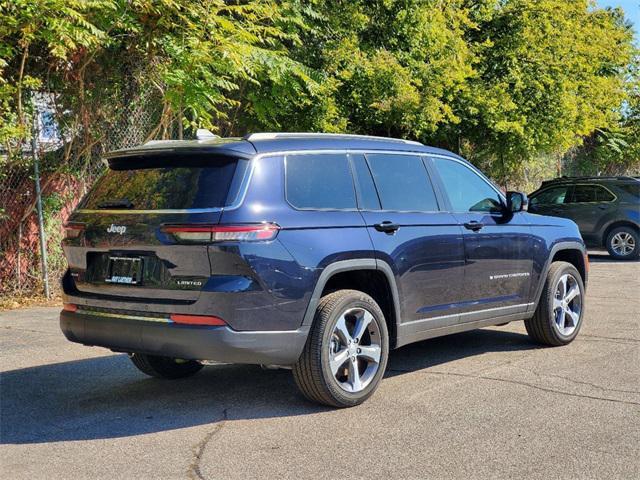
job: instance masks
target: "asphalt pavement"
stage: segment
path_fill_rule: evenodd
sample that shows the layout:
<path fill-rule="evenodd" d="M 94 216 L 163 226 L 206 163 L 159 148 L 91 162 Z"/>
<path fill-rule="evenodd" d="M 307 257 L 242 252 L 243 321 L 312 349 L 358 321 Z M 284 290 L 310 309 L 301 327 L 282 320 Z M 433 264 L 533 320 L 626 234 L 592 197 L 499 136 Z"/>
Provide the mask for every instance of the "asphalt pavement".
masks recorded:
<path fill-rule="evenodd" d="M 640 263 L 613 262 L 605 255 L 593 255 L 587 295 L 585 322 L 578 338 L 568 347 L 542 348 L 529 341 L 522 322 L 420 342 L 392 352 L 388 371 L 377 393 L 362 406 L 338 411 L 308 403 L 297 391 L 289 370 L 264 370 L 254 366 L 209 366 L 192 378 L 173 381 L 153 380 L 138 372 L 125 355 L 69 343 L 58 329 L 58 308 L 34 308 L 0 312 L 0 477 L 4 479 L 132 479 L 319 478 L 326 479 L 449 478 L 629 478 L 640 479 Z"/>

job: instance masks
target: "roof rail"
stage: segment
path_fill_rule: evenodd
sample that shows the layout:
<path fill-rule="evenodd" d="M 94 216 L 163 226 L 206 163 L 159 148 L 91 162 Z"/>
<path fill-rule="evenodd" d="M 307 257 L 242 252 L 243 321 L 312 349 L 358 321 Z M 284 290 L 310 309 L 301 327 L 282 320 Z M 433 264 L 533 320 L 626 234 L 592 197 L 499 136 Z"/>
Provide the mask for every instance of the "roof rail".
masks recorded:
<path fill-rule="evenodd" d="M 387 137 L 334 133 L 319 133 L 297 132 L 283 132 L 279 133 L 275 132 L 264 132 L 262 133 L 254 133 L 243 136 L 243 139 L 248 141 L 280 139 L 289 138 L 316 139 L 323 139 L 327 138 L 332 139 L 354 139 L 379 141 L 393 142 L 416 145 L 424 145 L 421 143 L 416 141 Z"/>
<path fill-rule="evenodd" d="M 637 180 L 639 177 L 625 176 L 565 176 L 552 179 L 543 181 L 543 183 L 548 183 L 568 181 L 581 180 Z"/>

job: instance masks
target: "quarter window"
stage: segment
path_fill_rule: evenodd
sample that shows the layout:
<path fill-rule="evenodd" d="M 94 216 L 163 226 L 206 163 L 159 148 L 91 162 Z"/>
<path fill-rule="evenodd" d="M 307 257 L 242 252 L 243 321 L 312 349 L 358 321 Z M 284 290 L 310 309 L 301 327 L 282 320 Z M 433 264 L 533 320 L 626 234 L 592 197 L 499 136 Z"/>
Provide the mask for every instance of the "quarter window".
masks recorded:
<path fill-rule="evenodd" d="M 502 210 L 502 203 L 499 195 L 489 184 L 486 180 L 481 177 L 468 167 L 456 161 L 436 158 L 433 161 L 435 167 L 441 178 L 445 192 L 446 193 L 455 212 L 498 212 Z"/>
<path fill-rule="evenodd" d="M 348 161 L 347 156 L 338 154 L 320 154 L 318 155 L 292 155 L 286 157 L 286 197 L 290 204 L 297 208 L 310 209 L 356 209 L 356 199 L 353 181 Z"/>
<path fill-rule="evenodd" d="M 413 155 L 373 154 L 367 154 L 366 157 L 372 173 L 382 209 L 400 211 L 438 211 L 438 205 L 432 185 L 421 157 Z"/>
<path fill-rule="evenodd" d="M 635 182 L 637 183 L 631 183 L 619 184 L 618 187 L 619 188 L 624 191 L 631 196 L 637 198 L 635 199 L 640 199 L 640 182 Z"/>

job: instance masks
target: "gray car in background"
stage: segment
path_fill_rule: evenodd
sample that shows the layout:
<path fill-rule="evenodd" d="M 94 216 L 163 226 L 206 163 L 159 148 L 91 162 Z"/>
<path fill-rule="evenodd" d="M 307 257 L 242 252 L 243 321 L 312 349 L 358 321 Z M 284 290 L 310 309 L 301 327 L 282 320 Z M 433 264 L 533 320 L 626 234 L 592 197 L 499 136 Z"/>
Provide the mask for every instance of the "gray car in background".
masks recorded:
<path fill-rule="evenodd" d="M 587 246 L 594 248 L 605 247 L 613 258 L 624 260 L 637 259 L 640 255 L 640 179 L 633 177 L 563 177 L 542 183 L 541 187 L 530 195 L 529 211 L 536 214 L 556 216 L 571 219 L 577 224 Z"/>

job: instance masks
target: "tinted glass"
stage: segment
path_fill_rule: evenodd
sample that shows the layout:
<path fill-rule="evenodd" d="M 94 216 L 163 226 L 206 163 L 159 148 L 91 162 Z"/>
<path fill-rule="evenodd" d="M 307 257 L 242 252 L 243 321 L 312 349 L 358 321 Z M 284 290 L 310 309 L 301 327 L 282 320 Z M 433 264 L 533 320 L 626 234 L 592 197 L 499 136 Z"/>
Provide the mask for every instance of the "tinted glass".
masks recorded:
<path fill-rule="evenodd" d="M 455 161 L 436 158 L 433 162 L 442 180 L 445 191 L 452 205 L 453 211 L 458 212 L 484 212 L 501 211 L 501 204 L 500 197 L 496 191 L 489 185 L 489 183 L 465 165 Z"/>
<path fill-rule="evenodd" d="M 572 199 L 572 203 L 585 202 L 602 202 L 611 201 L 616 198 L 605 188 L 598 185 L 575 185 L 574 192 Z"/>
<path fill-rule="evenodd" d="M 243 160 L 231 160 L 224 159 L 205 163 L 211 166 L 203 166 L 203 161 L 193 161 L 192 166 L 182 160 L 179 167 L 120 169 L 116 170 L 110 169 L 98 180 L 83 202 L 81 208 L 93 209 L 110 208 L 120 205 L 128 205 L 128 208 L 144 210 L 202 208 L 219 208 L 229 204 L 237 197 L 242 178 L 246 171 L 248 162 Z M 171 165 L 171 161 L 164 160 L 162 165 Z"/>
<path fill-rule="evenodd" d="M 286 192 L 287 200 L 295 207 L 300 208 L 323 209 L 356 209 L 356 200 L 354 186 L 348 160 L 346 155 L 328 154 L 319 154 L 315 155 L 292 155 L 286 157 Z"/>
<path fill-rule="evenodd" d="M 615 197 L 610 191 L 605 188 L 600 186 L 598 188 L 596 193 L 597 197 L 597 201 L 602 202 L 608 202 L 612 201 L 616 198 Z"/>
<path fill-rule="evenodd" d="M 574 188 L 574 192 L 571 201 L 573 203 L 596 202 L 597 200 L 599 187 L 594 185 L 576 185 Z"/>
<path fill-rule="evenodd" d="M 558 187 L 552 188 L 545 190 L 537 195 L 531 199 L 531 204 L 534 205 L 540 204 L 541 205 L 549 205 L 562 204 L 567 201 L 567 195 L 569 190 L 569 186 L 560 186 Z"/>
<path fill-rule="evenodd" d="M 359 198 L 360 203 L 359 207 L 366 210 L 376 210 L 380 209 L 380 204 L 379 200 L 370 170 L 363 155 L 354 155 L 352 157 L 360 199 Z"/>
<path fill-rule="evenodd" d="M 434 191 L 421 157 L 410 155 L 368 154 L 366 157 L 374 179 L 381 205 L 383 210 L 410 211 L 437 211 L 438 207 Z"/>
<path fill-rule="evenodd" d="M 636 199 L 640 199 L 640 182 L 638 182 L 631 184 L 632 183 L 624 184 L 618 184 L 617 186 L 629 195 L 630 195 Z"/>

